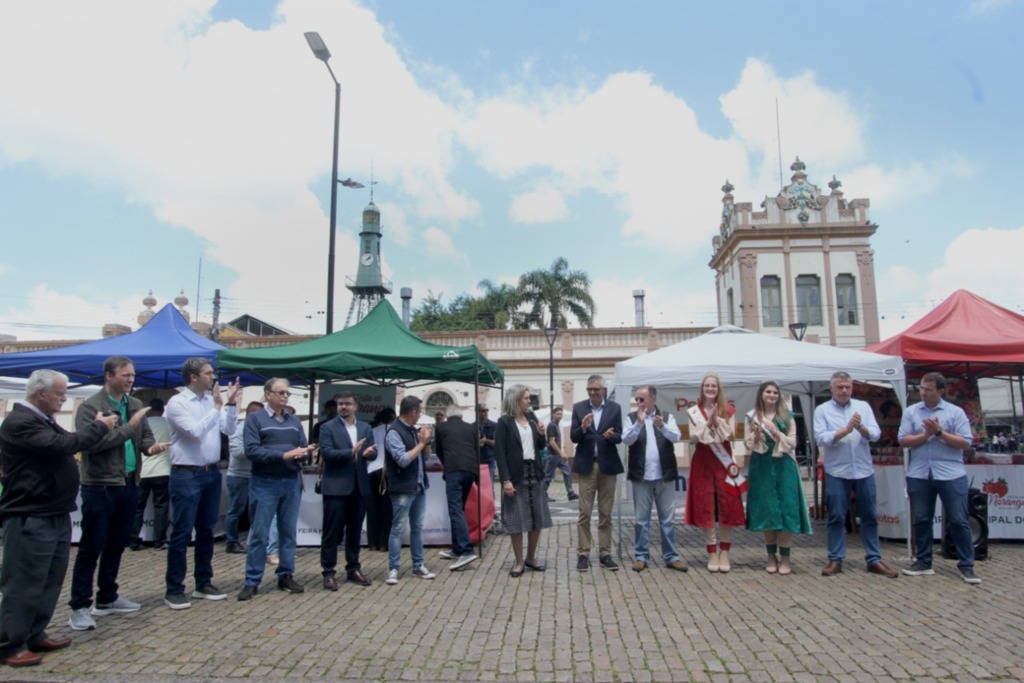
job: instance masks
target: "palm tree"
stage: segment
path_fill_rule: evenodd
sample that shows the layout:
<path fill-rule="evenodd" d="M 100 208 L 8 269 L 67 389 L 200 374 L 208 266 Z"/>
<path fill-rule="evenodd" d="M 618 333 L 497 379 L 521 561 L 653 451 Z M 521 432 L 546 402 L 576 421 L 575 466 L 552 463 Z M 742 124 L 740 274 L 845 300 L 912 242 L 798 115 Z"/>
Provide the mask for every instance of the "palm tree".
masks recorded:
<path fill-rule="evenodd" d="M 518 289 L 512 285 L 506 284 L 497 285 L 488 279 L 479 282 L 478 287 L 484 291 L 484 296 L 475 301 L 479 319 L 487 329 L 525 329 L 524 316 L 519 310 L 520 303 Z"/>
<path fill-rule="evenodd" d="M 589 292 L 591 284 L 589 276 L 584 271 L 570 271 L 567 260 L 560 256 L 552 264 L 549 270 L 538 269 L 527 273 L 520 277 L 518 289 L 521 304 L 528 305 L 527 323 L 542 328 L 553 325 L 562 328 L 568 327 L 567 314 L 571 314 L 582 327 L 593 327 L 593 319 L 596 309 L 594 302 Z"/>

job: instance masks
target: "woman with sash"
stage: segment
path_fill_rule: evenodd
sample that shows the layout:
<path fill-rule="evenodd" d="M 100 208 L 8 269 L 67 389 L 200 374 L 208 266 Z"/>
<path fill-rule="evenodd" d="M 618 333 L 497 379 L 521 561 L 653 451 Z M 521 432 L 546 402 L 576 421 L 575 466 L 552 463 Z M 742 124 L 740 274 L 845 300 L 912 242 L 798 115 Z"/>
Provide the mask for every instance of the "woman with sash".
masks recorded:
<path fill-rule="evenodd" d="M 732 527 L 746 524 L 741 495 L 746 489 L 746 481 L 732 457 L 731 443 L 733 431 L 729 421 L 733 410 L 726 402 L 719 377 L 712 372 L 703 377 L 698 404 L 690 407 L 687 412 L 691 424 L 690 439 L 695 445 L 689 475 L 685 513 L 685 523 L 703 529 L 708 556 L 708 570 L 712 572 L 729 572 L 731 568 L 729 557 Z"/>
<path fill-rule="evenodd" d="M 811 527 L 803 487 L 794 451 L 797 443 L 795 421 L 776 381 L 766 381 L 758 388 L 755 407 L 746 417 L 745 445 L 751 454 L 748 473 L 749 489 L 747 504 L 748 521 L 747 528 L 752 531 L 763 531 L 768 555 L 767 572 L 787 575 L 791 573 L 790 555 L 791 541 L 794 534 L 811 534 Z"/>

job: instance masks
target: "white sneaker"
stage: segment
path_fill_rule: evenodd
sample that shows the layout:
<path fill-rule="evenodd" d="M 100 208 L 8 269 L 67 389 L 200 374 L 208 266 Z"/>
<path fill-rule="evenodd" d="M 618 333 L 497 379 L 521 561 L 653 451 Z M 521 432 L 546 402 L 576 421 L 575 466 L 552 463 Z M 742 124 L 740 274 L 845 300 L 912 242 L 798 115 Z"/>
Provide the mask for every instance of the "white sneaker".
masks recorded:
<path fill-rule="evenodd" d="M 449 571 L 456 571 L 479 559 L 478 555 L 472 552 L 470 552 L 459 557 L 453 564 L 449 566 Z"/>
<path fill-rule="evenodd" d="M 91 630 L 96 628 L 96 621 L 90 616 L 88 608 L 81 608 L 72 611 L 68 624 L 71 629 L 77 631 Z"/>
<path fill-rule="evenodd" d="M 458 556 L 450 550 L 443 550 L 438 554 L 441 559 L 449 560 L 454 559 Z"/>
<path fill-rule="evenodd" d="M 141 609 L 141 604 L 119 597 L 114 602 L 105 604 L 96 604 L 92 609 L 92 615 L 97 616 L 102 616 L 112 614 L 122 614 L 134 612 Z"/>
<path fill-rule="evenodd" d="M 420 566 L 413 569 L 413 575 L 418 577 L 422 579 L 431 580 L 435 578 L 435 574 L 429 571 L 424 565 L 420 565 Z"/>
<path fill-rule="evenodd" d="M 386 584 L 391 585 L 396 585 L 398 582 L 398 575 L 399 573 L 397 569 L 391 569 L 385 582 Z"/>

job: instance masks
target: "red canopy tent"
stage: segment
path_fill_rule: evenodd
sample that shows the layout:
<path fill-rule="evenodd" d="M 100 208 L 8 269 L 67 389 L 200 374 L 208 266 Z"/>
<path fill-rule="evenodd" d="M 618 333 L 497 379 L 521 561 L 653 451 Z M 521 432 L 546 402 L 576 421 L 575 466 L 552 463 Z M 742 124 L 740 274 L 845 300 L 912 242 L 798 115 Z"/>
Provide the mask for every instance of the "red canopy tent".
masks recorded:
<path fill-rule="evenodd" d="M 902 333 L 863 349 L 868 352 L 897 356 L 904 358 L 908 378 L 921 376 L 930 370 L 966 377 L 993 377 L 1020 376 L 1024 371 L 1024 317 L 962 289 L 955 292 L 937 307 Z"/>

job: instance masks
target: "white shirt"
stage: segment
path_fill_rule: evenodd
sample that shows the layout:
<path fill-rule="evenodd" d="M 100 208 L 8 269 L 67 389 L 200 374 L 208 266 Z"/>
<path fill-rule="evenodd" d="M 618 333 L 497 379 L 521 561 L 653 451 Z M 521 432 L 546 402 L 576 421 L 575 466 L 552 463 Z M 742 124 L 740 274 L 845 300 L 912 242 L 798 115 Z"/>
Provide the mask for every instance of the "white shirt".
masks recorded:
<path fill-rule="evenodd" d="M 646 429 L 645 468 L 644 481 L 661 481 L 664 475 L 661 465 L 661 456 L 659 450 L 653 422 L 655 416 L 653 413 L 647 415 L 642 426 Z M 664 422 L 660 431 L 667 440 L 673 443 L 679 442 L 681 433 L 672 414 L 661 412 Z M 633 445 L 639 437 L 641 428 L 641 422 L 634 423 L 627 414 L 624 420 L 625 426 L 621 442 L 627 446 Z"/>
<path fill-rule="evenodd" d="M 204 466 L 216 463 L 220 460 L 221 447 L 219 433 L 230 436 L 235 432 L 237 419 L 236 407 L 226 405 L 219 411 L 215 408 L 213 398 L 208 394 L 200 397 L 188 387 L 167 401 L 165 415 L 171 427 L 170 461 L 172 465 Z"/>

